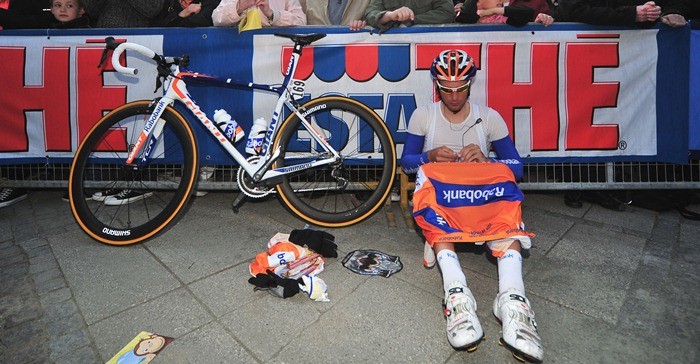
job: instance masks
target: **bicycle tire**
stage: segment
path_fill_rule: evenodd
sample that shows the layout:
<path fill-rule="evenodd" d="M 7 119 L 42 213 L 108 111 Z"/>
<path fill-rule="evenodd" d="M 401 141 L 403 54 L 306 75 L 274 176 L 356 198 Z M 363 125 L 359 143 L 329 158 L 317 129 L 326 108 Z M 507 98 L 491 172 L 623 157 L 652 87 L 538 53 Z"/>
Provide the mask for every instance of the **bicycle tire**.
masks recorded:
<path fill-rule="evenodd" d="M 78 148 L 71 166 L 69 178 L 69 199 L 73 215 L 81 228 L 94 239 L 110 245 L 126 245 L 142 242 L 165 230 L 179 215 L 190 199 L 197 176 L 197 148 L 195 136 L 189 124 L 179 112 L 168 105 L 160 117 L 166 121 L 160 139 L 152 145 L 153 151 L 148 162 L 136 168 L 125 164 L 127 152 L 134 144 L 143 130 L 143 124 L 150 116 L 153 109 L 149 100 L 128 103 L 112 111 L 94 125 Z M 121 201 L 109 197 L 91 200 L 92 192 L 111 189 L 137 191 L 143 195 Z M 144 146 L 134 162 L 139 161 L 148 146 Z"/>
<path fill-rule="evenodd" d="M 343 227 L 361 222 L 376 212 L 389 195 L 396 171 L 396 154 L 393 140 L 385 124 L 377 114 L 365 105 L 353 99 L 337 96 L 325 96 L 307 102 L 300 108 L 301 112 L 341 155 L 342 159 L 336 163 L 309 169 L 303 169 L 296 173 L 284 175 L 276 187 L 283 205 L 305 221 L 324 227 Z M 283 122 L 273 144 L 273 148 L 281 147 L 281 154 L 273 168 L 280 168 L 295 159 L 300 164 L 322 157 L 322 153 L 315 149 L 313 138 L 296 135 L 298 130 L 305 130 L 297 114 L 291 114 Z M 341 187 L 343 177 L 347 183 Z"/>

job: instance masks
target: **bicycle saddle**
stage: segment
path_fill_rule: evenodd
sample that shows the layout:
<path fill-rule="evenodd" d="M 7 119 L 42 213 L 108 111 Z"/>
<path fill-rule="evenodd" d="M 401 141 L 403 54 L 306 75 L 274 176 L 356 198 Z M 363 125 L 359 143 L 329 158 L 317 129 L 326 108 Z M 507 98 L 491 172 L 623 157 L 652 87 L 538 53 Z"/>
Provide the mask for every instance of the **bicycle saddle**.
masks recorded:
<path fill-rule="evenodd" d="M 327 35 L 323 33 L 301 34 L 286 34 L 276 33 L 273 35 L 290 39 L 296 43 L 300 43 L 303 46 L 309 45 L 309 44 L 325 37 Z"/>

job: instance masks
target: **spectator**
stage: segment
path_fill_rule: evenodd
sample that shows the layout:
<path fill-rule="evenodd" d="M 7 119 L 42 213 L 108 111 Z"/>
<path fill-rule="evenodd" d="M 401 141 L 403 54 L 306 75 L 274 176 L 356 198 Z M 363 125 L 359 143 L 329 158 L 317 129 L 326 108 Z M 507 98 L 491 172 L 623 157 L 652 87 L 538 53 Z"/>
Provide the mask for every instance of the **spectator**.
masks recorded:
<path fill-rule="evenodd" d="M 0 29 L 41 29 L 50 28 L 53 20 L 53 17 L 49 10 L 49 4 L 48 0 L 0 0 Z"/>
<path fill-rule="evenodd" d="M 62 28 L 66 29 L 73 28 L 90 28 L 90 21 L 88 17 L 84 16 L 85 12 L 85 7 L 81 0 L 51 0 L 51 12 L 56 20 L 53 25 L 54 28 Z"/>
<path fill-rule="evenodd" d="M 470 88 L 477 71 L 473 59 L 463 50 L 445 50 L 437 56 L 430 68 L 433 81 L 431 87 L 439 97 L 439 101 L 417 108 L 410 117 L 401 163 L 403 170 L 407 173 L 415 173 L 421 166 L 436 162 L 478 162 L 472 164 L 504 163 L 511 171 L 516 180 L 522 178 L 523 166 L 503 118 L 493 109 L 470 102 Z M 494 303 L 493 313 L 502 323 L 502 339 L 508 348 L 523 358 L 539 363 L 543 357 L 543 350 L 523 283 L 521 249 L 527 249 L 531 245 L 529 237 L 523 235 L 485 242 L 498 262 L 499 292 Z M 428 269 L 438 263 L 441 271 L 445 298 L 443 304 L 448 342 L 456 349 L 474 349 L 485 336 L 476 313 L 476 300 L 467 286 L 467 280 L 457 257 L 454 240 L 440 241 L 425 241 L 424 264 Z M 463 216 L 438 215 L 436 219 L 444 231 L 460 231 L 457 225 Z M 417 191 L 425 180 L 426 175 L 422 173 L 416 179 Z M 498 159 L 487 158 L 490 147 L 494 150 Z M 507 208 L 498 209 L 504 217 L 507 213 Z M 413 204 L 420 207 L 424 201 L 419 200 Z M 490 227 L 491 221 L 481 221 Z"/>
<path fill-rule="evenodd" d="M 158 15 L 163 7 L 164 0 L 84 0 L 87 11 L 91 16 L 97 18 L 96 26 L 99 28 L 119 28 L 148 27 L 151 19 Z"/>
<path fill-rule="evenodd" d="M 466 2 L 456 4 L 455 7 L 457 14 L 455 21 L 459 23 L 505 23 L 515 26 L 523 26 L 530 22 L 536 22 L 548 26 L 554 22 L 554 18 L 548 14 L 549 10 L 546 0 L 511 1 L 508 5 L 504 6 L 503 1 L 499 0 L 466 0 Z"/>
<path fill-rule="evenodd" d="M 310 25 L 343 25 L 348 26 L 352 30 L 358 30 L 365 26 L 366 22 L 362 19 L 370 0 L 300 0 L 302 8 L 307 17 L 307 23 Z"/>
<path fill-rule="evenodd" d="M 700 19 L 700 2 L 698 1 L 693 1 L 695 2 L 690 1 L 687 7 L 688 9 L 688 18 L 694 20 Z"/>
<path fill-rule="evenodd" d="M 0 188 L 0 208 L 9 206 L 27 198 L 28 196 L 26 189 L 16 188 L 12 188 L 6 187 L 4 188 Z"/>
<path fill-rule="evenodd" d="M 246 15 L 246 13 L 254 8 L 258 7 L 264 16 L 261 20 L 263 26 L 271 26 L 275 27 L 290 26 L 299 26 L 306 25 L 306 17 L 298 0 L 222 0 L 218 7 L 213 12 L 212 17 L 214 26 L 233 26 L 240 22 Z"/>
<path fill-rule="evenodd" d="M 158 27 L 207 27 L 213 25 L 212 16 L 213 11 L 219 4 L 221 0 L 165 0 L 163 8 L 160 14 L 151 21 L 151 26 Z"/>
<path fill-rule="evenodd" d="M 364 19 L 367 24 L 379 29 L 382 32 L 397 26 L 410 26 L 416 24 L 439 24 L 454 23 L 454 19 L 455 15 L 453 5 L 449 0 L 409 0 L 405 1 L 397 0 L 371 0 L 365 12 Z"/>
<path fill-rule="evenodd" d="M 660 0 L 656 2 L 643 0 L 559 0 L 567 21 L 579 22 L 596 25 L 614 25 L 633 26 L 638 25 L 649 26 L 659 20 L 666 25 L 674 27 L 679 26 L 684 26 L 686 22 L 686 15 L 690 10 L 689 0 Z"/>

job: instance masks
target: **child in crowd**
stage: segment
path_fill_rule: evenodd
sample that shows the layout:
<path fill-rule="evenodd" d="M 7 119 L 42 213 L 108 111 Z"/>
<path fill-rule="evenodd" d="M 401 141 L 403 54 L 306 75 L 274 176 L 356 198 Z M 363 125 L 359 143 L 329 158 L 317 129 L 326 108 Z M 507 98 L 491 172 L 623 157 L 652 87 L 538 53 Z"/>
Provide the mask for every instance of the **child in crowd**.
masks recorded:
<path fill-rule="evenodd" d="M 51 26 L 55 28 L 89 28 L 89 18 L 83 14 L 85 14 L 85 7 L 82 0 L 50 0 L 50 8 L 56 22 Z"/>

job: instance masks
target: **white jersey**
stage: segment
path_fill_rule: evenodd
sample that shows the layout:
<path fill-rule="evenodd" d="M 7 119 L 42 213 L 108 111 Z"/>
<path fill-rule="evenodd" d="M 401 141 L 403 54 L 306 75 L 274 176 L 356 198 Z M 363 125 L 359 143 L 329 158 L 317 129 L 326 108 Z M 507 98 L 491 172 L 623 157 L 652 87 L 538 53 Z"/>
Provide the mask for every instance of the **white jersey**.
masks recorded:
<path fill-rule="evenodd" d="M 445 145 L 458 154 L 468 144 L 478 145 L 487 157 L 491 142 L 508 136 L 508 130 L 504 120 L 498 112 L 488 107 L 470 103 L 470 112 L 466 119 L 457 125 L 449 122 L 442 112 L 441 100 L 416 109 L 411 116 L 408 127 L 408 132 L 414 135 L 424 136 L 425 140 L 423 148 L 423 152 Z"/>

